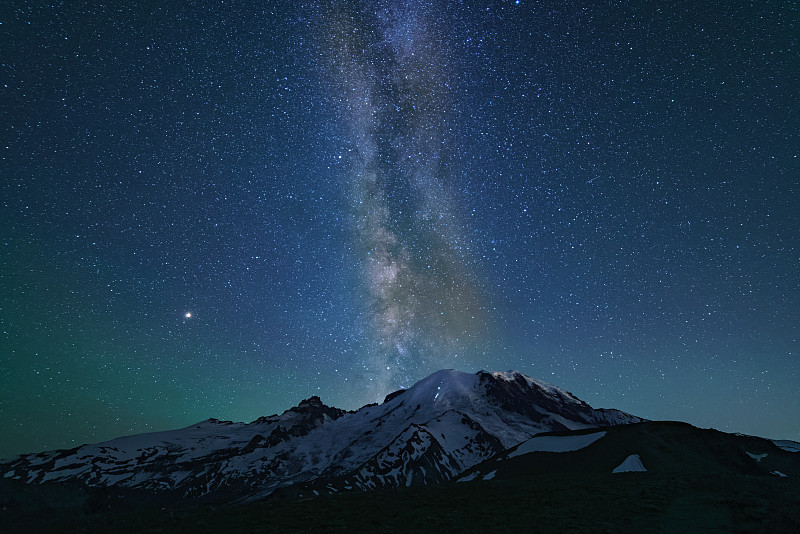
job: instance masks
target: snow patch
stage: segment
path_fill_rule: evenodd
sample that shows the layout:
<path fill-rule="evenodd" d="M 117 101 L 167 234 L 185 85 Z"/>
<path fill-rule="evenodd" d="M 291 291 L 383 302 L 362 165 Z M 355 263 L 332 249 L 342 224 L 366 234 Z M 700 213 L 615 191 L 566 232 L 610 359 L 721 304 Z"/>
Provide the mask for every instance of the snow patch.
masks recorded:
<path fill-rule="evenodd" d="M 570 430 L 581 430 L 593 428 L 598 426 L 593 424 L 588 424 L 575 421 L 568 419 L 562 416 L 551 412 L 543 411 L 542 413 L 548 416 L 552 420 L 557 422 L 561 424 L 565 427 Z"/>
<path fill-rule="evenodd" d="M 766 453 L 759 454 L 751 453 L 746 451 L 746 454 L 758 462 L 767 457 L 769 455 Z"/>
<path fill-rule="evenodd" d="M 489 473 L 483 476 L 483 480 L 490 480 L 494 478 L 496 476 L 497 470 L 494 470 Z"/>
<path fill-rule="evenodd" d="M 788 475 L 776 470 L 777 471 L 772 471 L 771 474 L 773 474 L 782 478 L 788 477 Z"/>
<path fill-rule="evenodd" d="M 772 440 L 773 443 L 778 447 L 788 452 L 800 452 L 800 442 L 789 440 Z"/>
<path fill-rule="evenodd" d="M 90 467 L 86 465 L 79 465 L 78 467 L 71 469 L 65 469 L 53 470 L 45 472 L 40 482 L 64 479 L 89 471 Z"/>
<path fill-rule="evenodd" d="M 458 478 L 458 482 L 467 482 L 475 480 L 479 475 L 480 477 L 480 472 L 476 471 L 472 473 L 459 479 Z"/>
<path fill-rule="evenodd" d="M 519 445 L 516 450 L 510 453 L 506 458 L 511 458 L 525 454 L 536 452 L 569 452 L 579 450 L 588 446 L 603 437 L 607 433 L 604 431 L 580 435 L 556 436 L 535 436 Z"/>
<path fill-rule="evenodd" d="M 186 471 L 181 470 L 173 472 L 169 475 L 175 485 L 179 484 L 188 477 L 192 474 L 191 471 Z"/>
<path fill-rule="evenodd" d="M 638 454 L 634 454 L 628 456 L 621 464 L 612 470 L 612 473 L 633 472 L 646 472 L 647 470 L 644 466 L 639 455 Z"/>

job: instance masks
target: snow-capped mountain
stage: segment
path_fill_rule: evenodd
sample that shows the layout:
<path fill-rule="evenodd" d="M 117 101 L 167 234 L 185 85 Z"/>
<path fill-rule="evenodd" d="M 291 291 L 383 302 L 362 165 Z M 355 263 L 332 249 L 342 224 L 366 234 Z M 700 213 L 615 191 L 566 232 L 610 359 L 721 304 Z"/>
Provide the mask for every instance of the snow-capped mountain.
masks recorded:
<path fill-rule="evenodd" d="M 247 424 L 210 419 L 179 430 L 134 435 L 72 449 L 19 456 L 0 465 L 0 476 L 35 483 L 51 481 L 78 481 L 90 486 L 128 488 L 183 498 L 199 497 L 216 500 L 257 500 L 275 492 L 303 488 L 317 492 L 437 483 L 452 479 L 469 468 L 544 431 L 580 429 L 639 422 L 644 420 L 617 410 L 595 409 L 562 389 L 515 372 L 470 374 L 446 369 L 429 376 L 408 389 L 392 393 L 379 405 L 369 405 L 351 413 L 324 405 L 318 397 L 312 397 L 280 415 L 266 416 Z"/>

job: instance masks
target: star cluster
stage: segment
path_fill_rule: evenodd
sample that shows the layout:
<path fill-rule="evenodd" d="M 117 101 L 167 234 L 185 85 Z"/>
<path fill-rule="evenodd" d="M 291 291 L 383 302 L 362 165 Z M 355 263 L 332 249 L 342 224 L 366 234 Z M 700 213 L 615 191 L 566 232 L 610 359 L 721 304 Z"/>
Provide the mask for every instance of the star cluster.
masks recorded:
<path fill-rule="evenodd" d="M 631 3 L 586 5 L 545 1 L 438 2 L 383 0 L 376 2 L 208 2 L 200 5 L 76 3 L 53 5 L 12 2 L 0 12 L 0 378 L 1 456 L 98 441 L 129 433 L 173 428 L 211 417 L 248 420 L 283 410 L 314 394 L 339 407 L 354 409 L 445 366 L 467 370 L 512 368 L 569 389 L 595 406 L 616 407 L 647 418 L 684 420 L 700 426 L 800 440 L 800 343 L 800 124 L 798 11 L 785 2 L 680 4 Z"/>

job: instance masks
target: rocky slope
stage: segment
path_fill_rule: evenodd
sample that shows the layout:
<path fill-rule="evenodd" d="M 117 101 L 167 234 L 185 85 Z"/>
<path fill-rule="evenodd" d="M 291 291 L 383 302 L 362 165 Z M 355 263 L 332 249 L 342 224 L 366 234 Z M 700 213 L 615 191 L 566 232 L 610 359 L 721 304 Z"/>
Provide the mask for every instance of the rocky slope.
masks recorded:
<path fill-rule="evenodd" d="M 615 410 L 595 409 L 564 390 L 515 372 L 469 374 L 452 370 L 437 371 L 408 389 L 389 394 L 382 404 L 366 406 L 352 413 L 324 405 L 316 396 L 281 414 L 260 418 L 248 424 L 210 419 L 179 430 L 135 435 L 73 449 L 23 455 L 0 464 L 0 476 L 36 484 L 48 482 L 79 482 L 89 486 L 137 490 L 181 499 L 194 498 L 216 501 L 247 501 L 261 499 L 276 493 L 326 492 L 433 484 L 452 479 L 466 470 L 542 432 L 572 430 L 639 422 L 643 419 Z"/>

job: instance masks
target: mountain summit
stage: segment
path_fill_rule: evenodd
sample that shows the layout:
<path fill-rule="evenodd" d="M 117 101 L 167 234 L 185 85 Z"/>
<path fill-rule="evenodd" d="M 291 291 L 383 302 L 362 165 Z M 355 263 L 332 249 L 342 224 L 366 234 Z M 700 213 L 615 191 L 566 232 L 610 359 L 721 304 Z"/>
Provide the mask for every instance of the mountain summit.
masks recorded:
<path fill-rule="evenodd" d="M 0 476 L 32 483 L 74 481 L 90 486 L 134 490 L 177 499 L 198 498 L 209 501 L 249 501 L 265 498 L 275 493 L 328 492 L 430 484 L 451 480 L 466 470 L 542 432 L 592 428 L 639 422 L 644 419 L 616 410 L 595 409 L 563 389 L 513 371 L 468 373 L 441 369 L 409 388 L 389 394 L 381 405 L 368 405 L 352 413 L 326 406 L 315 396 L 278 415 L 263 417 L 246 424 L 209 419 L 179 430 L 134 435 L 72 449 L 22 455 L 0 464 Z"/>

